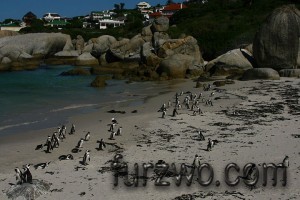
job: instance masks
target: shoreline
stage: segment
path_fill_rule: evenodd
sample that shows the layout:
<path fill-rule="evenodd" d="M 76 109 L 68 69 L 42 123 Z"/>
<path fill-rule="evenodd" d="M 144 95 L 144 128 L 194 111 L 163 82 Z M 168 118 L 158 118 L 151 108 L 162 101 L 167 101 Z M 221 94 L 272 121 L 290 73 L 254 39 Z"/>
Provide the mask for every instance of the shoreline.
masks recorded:
<path fill-rule="evenodd" d="M 216 93 L 216 99 L 212 108 L 201 103 L 202 115 L 193 116 L 187 109 L 180 110 L 177 117 L 170 117 L 172 109 L 167 110 L 167 118 L 161 119 L 161 113 L 157 111 L 161 104 L 174 97 L 175 92 L 183 91 L 202 92 L 200 88 L 194 88 L 195 83 L 190 80 L 180 83 L 172 88 L 170 92 L 152 97 L 146 100 L 144 104 L 133 107 L 110 107 L 105 111 L 106 108 L 98 112 L 74 116 L 70 118 L 67 127 L 69 131 L 70 121 L 76 125 L 76 135 L 67 135 L 67 139 L 56 149 L 50 154 L 34 150 L 35 146 L 45 141 L 48 134 L 54 132 L 52 128 L 39 131 L 34 131 L 26 138 L 10 138 L 11 141 L 3 139 L 0 144 L 0 162 L 4 163 L 0 172 L 0 186 L 6 191 L 9 187 L 8 183 L 14 181 L 13 168 L 27 163 L 52 162 L 46 170 L 31 170 L 34 178 L 46 180 L 52 183 L 51 190 L 63 188 L 63 192 L 49 192 L 40 199 L 78 199 L 81 192 L 85 192 L 84 198 L 93 199 L 99 199 L 99 195 L 105 199 L 114 199 L 125 198 L 138 199 L 142 196 L 146 199 L 173 199 L 182 195 L 190 195 L 195 198 L 202 196 L 208 199 L 215 198 L 245 199 L 294 198 L 300 197 L 300 191 L 297 187 L 300 181 L 295 175 L 299 172 L 298 141 L 292 135 L 299 131 L 300 127 L 297 123 L 299 116 L 289 113 L 289 106 L 286 102 L 284 94 L 290 84 L 299 89 L 299 79 L 284 78 L 279 81 L 252 81 L 242 82 L 238 81 L 234 84 L 219 88 L 227 90 L 222 93 Z M 177 166 L 181 162 L 191 163 L 195 154 L 199 154 L 201 162 L 211 163 L 215 171 L 215 180 L 221 180 L 221 186 L 200 187 L 199 192 L 199 184 L 194 184 L 190 187 L 182 186 L 178 187 L 160 188 L 155 187 L 153 180 L 149 180 L 147 188 L 140 186 L 135 189 L 126 187 L 121 179 L 118 187 L 113 187 L 112 173 L 107 168 L 116 152 L 121 152 L 131 171 L 134 163 L 150 162 L 155 163 L 159 160 L 164 160 L 168 163 L 176 162 Z M 266 187 L 259 186 L 252 191 L 242 185 L 232 188 L 224 185 L 222 175 L 224 167 L 230 162 L 236 162 L 242 167 L 249 162 L 255 162 L 260 168 L 262 163 L 280 163 L 286 154 L 290 156 L 290 168 L 288 172 L 288 187 L 277 186 L 276 190 L 270 185 Z M 74 155 L 74 161 L 58 161 L 58 156 L 62 154 L 68 154 L 77 143 L 79 138 L 84 136 L 89 130 L 91 134 L 91 140 L 83 144 L 84 149 L 91 149 L 91 163 L 83 171 L 78 163 L 82 158 L 83 152 Z M 108 140 L 109 135 L 107 125 L 114 116 L 123 128 L 123 133 L 114 140 Z M 113 143 L 121 147 L 119 151 L 110 145 L 103 151 L 96 152 L 97 142 L 100 138 L 109 143 Z M 211 152 L 205 152 L 208 137 L 219 140 Z M 207 140 L 202 142 L 193 139 L 198 129 L 202 130 Z M 106 112 L 112 109 L 126 111 L 126 114 L 114 114 Z M 6 195 L 2 192 L 0 199 L 7 199 Z M 230 115 L 234 111 L 238 111 L 238 116 Z M 206 97 L 210 92 L 203 92 Z M 54 175 L 47 174 L 47 172 L 54 172 Z M 173 179 L 167 178 L 173 184 Z M 130 112 L 137 109 L 137 113 Z M 230 112 L 225 114 L 224 110 Z"/>

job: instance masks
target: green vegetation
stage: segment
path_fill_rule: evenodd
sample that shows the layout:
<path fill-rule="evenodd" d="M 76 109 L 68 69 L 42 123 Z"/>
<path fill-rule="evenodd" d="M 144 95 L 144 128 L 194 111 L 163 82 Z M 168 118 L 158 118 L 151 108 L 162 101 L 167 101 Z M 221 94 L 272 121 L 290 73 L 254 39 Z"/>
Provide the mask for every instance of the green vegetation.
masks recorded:
<path fill-rule="evenodd" d="M 182 34 L 191 35 L 196 38 L 198 42 L 205 60 L 210 60 L 227 51 L 245 44 L 252 43 L 255 33 L 266 18 L 275 8 L 287 4 L 293 3 L 300 9 L 300 4 L 299 0 L 208 0 L 203 5 L 201 0 L 190 0 L 188 4 L 188 8 L 175 13 L 170 20 L 171 25 L 168 34 L 173 38 L 177 38 Z M 76 38 L 77 35 L 81 35 L 86 41 L 91 38 L 95 38 L 104 35 L 111 35 L 117 38 L 123 37 L 130 38 L 141 32 L 143 26 L 143 17 L 137 9 L 132 10 L 124 9 L 125 3 L 115 4 L 116 17 L 121 17 L 127 15 L 126 25 L 124 26 L 102 30 L 95 28 L 82 28 L 83 17 L 75 17 L 65 26 L 61 26 L 61 30 L 58 30 L 57 27 L 44 26 L 42 21 L 37 19 L 32 21 L 32 26 L 23 29 L 19 32 L 25 33 L 40 32 L 60 32 L 71 35 L 72 38 Z"/>
<path fill-rule="evenodd" d="M 234 48 L 238 47 L 243 44 L 252 43 L 255 33 L 266 18 L 275 8 L 285 4 L 294 3 L 299 9 L 300 2 L 296 4 L 299 1 L 291 0 L 215 0 L 210 0 L 204 4 L 195 2 L 188 4 L 188 8 L 175 13 L 171 18 L 170 23 L 177 26 L 171 26 L 169 33 L 172 38 L 177 38 L 180 34 L 184 33 L 188 35 L 191 35 L 197 39 L 203 55 L 204 59 L 210 60 L 223 53 Z"/>
<path fill-rule="evenodd" d="M 101 30 L 97 28 L 85 28 L 87 29 L 82 28 L 83 19 L 79 17 L 75 17 L 65 26 L 60 26 L 61 30 L 56 27 L 44 26 L 44 21 L 37 19 L 33 21 L 31 27 L 27 27 L 20 30 L 20 33 L 28 33 L 49 32 L 47 33 L 56 32 L 61 32 L 70 35 L 73 39 L 77 37 L 77 35 L 81 35 L 87 42 L 90 38 L 94 38 L 98 37 L 102 35 L 109 35 L 113 36 L 117 38 L 122 37 L 130 38 L 141 32 L 141 29 L 144 27 L 143 22 L 143 17 L 138 10 L 134 9 L 135 10 L 129 10 L 123 9 L 116 12 L 118 16 L 122 16 L 127 13 L 127 19 L 124 26 L 113 28 L 109 28 L 105 30 Z"/>

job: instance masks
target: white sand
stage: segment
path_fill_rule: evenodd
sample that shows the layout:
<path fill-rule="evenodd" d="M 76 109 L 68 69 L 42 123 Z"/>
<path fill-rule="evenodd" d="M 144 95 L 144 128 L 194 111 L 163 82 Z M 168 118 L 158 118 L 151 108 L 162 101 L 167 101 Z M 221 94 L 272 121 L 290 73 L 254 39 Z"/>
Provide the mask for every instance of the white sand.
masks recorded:
<path fill-rule="evenodd" d="M 300 124 L 298 120 L 300 115 L 293 115 L 289 112 L 289 108 L 279 91 L 289 91 L 288 85 L 300 89 L 300 79 L 283 79 L 279 81 L 256 81 L 240 82 L 220 88 L 228 91 L 215 94 L 214 98 L 223 97 L 230 98 L 213 100 L 214 106 L 210 107 L 201 102 L 202 115 L 192 116 L 192 112 L 185 109 L 178 110 L 179 115 L 171 118 L 172 108 L 167 111 L 167 118 L 161 119 L 161 112 L 156 112 L 161 105 L 174 97 L 176 91 L 190 91 L 199 94 L 203 89 L 194 88 L 195 83 L 188 81 L 174 87 L 172 93 L 163 94 L 148 100 L 145 104 L 134 107 L 121 107 L 105 108 L 98 112 L 72 117 L 69 121 L 76 124 L 76 135 L 67 135 L 67 139 L 61 143 L 61 146 L 50 154 L 34 150 L 35 146 L 45 142 L 47 135 L 51 135 L 55 128 L 26 133 L 22 136 L 1 138 L 0 147 L 0 189 L 0 199 L 7 199 L 5 192 L 11 187 L 8 183 L 15 183 L 14 176 L 14 167 L 19 167 L 28 163 L 36 164 L 41 162 L 52 161 L 48 168 L 40 170 L 30 169 L 34 179 L 44 180 L 52 183 L 50 192 L 38 199 L 155 199 L 173 199 L 184 194 L 190 194 L 193 198 L 218 199 L 300 199 L 299 156 L 299 138 L 295 138 L 292 134 L 299 134 Z M 170 187 L 160 187 L 154 186 L 154 181 L 149 179 L 146 187 L 142 187 L 142 180 L 140 180 L 139 187 L 126 187 L 120 177 L 118 186 L 113 187 L 113 173 L 109 170 L 103 173 L 98 172 L 104 167 L 109 168 L 115 152 L 110 152 L 115 149 L 110 145 L 103 151 L 97 151 L 98 143 L 95 142 L 103 138 L 105 142 L 114 143 L 123 148 L 122 153 L 124 162 L 128 162 L 130 174 L 132 173 L 134 163 L 138 163 L 142 172 L 141 164 L 150 162 L 154 164 L 159 160 L 163 160 L 170 164 L 174 162 L 178 168 L 181 163 L 192 163 L 195 154 L 200 155 L 201 163 L 209 163 L 214 169 L 214 181 L 209 187 L 200 186 L 195 180 L 191 187 L 186 187 L 184 179 L 181 186 L 176 187 L 174 178 L 164 178 L 171 183 Z M 224 180 L 224 167 L 231 162 L 237 163 L 242 169 L 245 164 L 252 162 L 258 165 L 260 177 L 255 189 L 251 190 L 242 182 L 237 186 L 233 187 L 227 186 Z M 287 154 L 291 163 L 288 172 L 287 186 L 283 187 L 280 181 L 281 173 L 276 187 L 271 186 L 271 177 L 266 187 L 262 186 L 262 163 L 280 163 Z M 91 134 L 91 140 L 83 143 L 83 151 L 74 155 L 75 160 L 67 161 L 59 161 L 58 157 L 63 154 L 68 154 L 77 143 L 89 130 Z M 108 140 L 109 134 L 107 125 L 112 117 L 116 117 L 123 129 L 122 136 L 117 136 L 115 140 Z M 80 162 L 86 149 L 91 150 L 91 163 L 84 168 L 80 168 L 76 172 L 75 167 L 84 167 Z M 258 112 L 272 105 L 275 112 L 280 102 L 284 106 L 284 110 L 275 115 L 264 110 L 265 114 Z M 208 137 L 219 141 L 210 152 L 205 151 Z M 201 129 L 206 138 L 205 142 L 191 139 L 197 135 L 196 129 Z M 113 114 L 104 112 L 113 109 L 126 111 L 126 114 Z M 231 117 L 220 111 L 227 109 L 229 113 L 237 110 L 237 115 Z M 255 111 L 251 111 L 246 115 L 254 115 L 253 118 L 243 116 L 245 111 L 253 109 L 260 104 Z M 221 182 L 219 188 L 214 184 L 217 179 Z M 211 92 L 202 92 L 206 98 Z M 153 175 L 153 170 L 149 169 L 149 177 Z M 136 109 L 139 113 L 130 113 Z M 180 97 L 181 103 L 185 95 Z M 233 171 L 233 177 L 238 176 Z M 254 86 L 260 90 L 253 90 Z M 69 131 L 71 123 L 67 125 Z M 241 97 L 247 97 L 244 101 Z M 85 195 L 80 196 L 83 191 Z M 172 137 L 167 141 L 168 136 Z"/>

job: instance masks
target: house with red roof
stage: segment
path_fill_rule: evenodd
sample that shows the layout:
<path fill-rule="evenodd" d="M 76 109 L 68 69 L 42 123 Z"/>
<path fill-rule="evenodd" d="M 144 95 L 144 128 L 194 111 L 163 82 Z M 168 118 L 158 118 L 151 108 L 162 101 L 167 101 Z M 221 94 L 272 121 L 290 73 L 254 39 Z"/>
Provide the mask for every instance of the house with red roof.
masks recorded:
<path fill-rule="evenodd" d="M 161 16 L 165 16 L 169 18 L 175 13 L 180 10 L 183 9 L 187 8 L 188 7 L 184 4 L 180 3 L 172 3 L 174 4 L 169 4 L 163 7 L 163 8 L 156 12 L 149 14 L 150 19 L 153 19 Z"/>

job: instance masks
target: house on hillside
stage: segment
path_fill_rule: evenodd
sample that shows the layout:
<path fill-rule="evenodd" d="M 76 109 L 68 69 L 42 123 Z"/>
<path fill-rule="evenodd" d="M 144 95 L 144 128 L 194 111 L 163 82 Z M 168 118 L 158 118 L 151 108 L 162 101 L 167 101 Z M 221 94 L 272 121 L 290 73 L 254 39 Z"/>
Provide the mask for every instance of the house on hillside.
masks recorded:
<path fill-rule="evenodd" d="M 125 24 L 125 18 L 118 18 L 114 19 L 103 19 L 99 20 L 99 28 L 102 29 L 106 29 L 110 27 L 114 28 L 117 27 L 121 26 Z"/>
<path fill-rule="evenodd" d="M 90 19 L 94 21 L 105 19 L 112 19 L 115 14 L 116 16 L 116 13 L 108 10 L 104 11 L 92 11 L 90 15 Z"/>
<path fill-rule="evenodd" d="M 175 13 L 180 10 L 187 8 L 188 7 L 184 4 L 180 3 L 172 3 L 174 4 L 169 4 L 165 6 L 164 6 L 161 8 L 155 9 L 155 12 L 154 12 L 150 14 L 149 13 L 150 21 L 152 18 L 152 20 L 156 18 L 161 16 L 165 16 L 169 18 Z"/>
<path fill-rule="evenodd" d="M 164 16 L 169 17 L 169 18 L 175 13 L 180 10 L 187 8 L 187 6 L 181 3 L 176 3 L 178 4 L 170 4 L 165 6 L 162 10 L 163 17 Z"/>
<path fill-rule="evenodd" d="M 115 12 L 108 10 L 104 11 L 92 11 L 90 14 L 90 18 L 85 20 L 83 23 L 83 28 L 90 28 L 94 27 L 95 28 L 106 29 L 110 27 L 114 28 L 115 27 L 121 26 L 125 24 L 125 21 L 126 17 L 116 17 L 117 15 Z"/>
<path fill-rule="evenodd" d="M 60 20 L 61 18 L 61 16 L 59 14 L 55 13 L 47 13 L 43 15 L 43 19 L 48 22 L 55 20 Z"/>
<path fill-rule="evenodd" d="M 151 6 L 149 3 L 145 2 L 139 2 L 136 6 L 138 10 L 148 9 L 152 7 Z"/>

